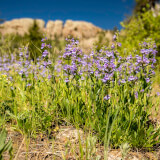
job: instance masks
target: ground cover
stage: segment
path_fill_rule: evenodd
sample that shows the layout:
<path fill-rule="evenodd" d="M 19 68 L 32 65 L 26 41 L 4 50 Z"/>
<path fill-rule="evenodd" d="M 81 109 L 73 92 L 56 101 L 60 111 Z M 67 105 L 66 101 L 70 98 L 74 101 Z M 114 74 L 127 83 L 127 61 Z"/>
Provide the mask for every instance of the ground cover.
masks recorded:
<path fill-rule="evenodd" d="M 156 44 L 149 40 L 141 43 L 138 50 L 133 50 L 134 54 L 124 57 L 121 56 L 121 43 L 118 42 L 118 35 L 113 36 L 114 42 L 110 47 L 102 47 L 99 51 L 95 47 L 89 55 L 84 54 L 78 45 L 80 41 L 72 39 L 66 39 L 67 43 L 64 53 L 55 61 L 49 50 L 52 46 L 48 43 L 47 38 L 42 39 L 41 49 L 39 49 L 41 56 L 33 60 L 31 58 L 27 47 L 21 47 L 18 54 L 16 53 L 4 56 L 1 56 L 0 71 L 0 101 L 1 105 L 0 116 L 0 124 L 1 128 L 7 128 L 8 131 L 12 130 L 11 134 L 11 138 L 16 139 L 15 132 L 19 133 L 18 147 L 14 147 L 16 143 L 14 139 L 13 151 L 16 148 L 13 158 L 16 158 L 21 155 L 23 146 L 27 147 L 24 156 L 31 156 L 33 146 L 34 140 L 39 139 L 39 144 L 42 139 L 49 144 L 48 149 L 46 149 L 46 156 L 41 156 L 45 159 L 49 156 L 58 156 L 62 159 L 70 159 L 66 153 L 73 153 L 72 159 L 107 159 L 110 155 L 108 154 L 111 148 L 121 152 L 121 158 L 124 159 L 129 151 L 134 151 L 138 150 L 145 152 L 157 151 L 155 156 L 158 160 L 158 151 L 160 136 L 160 132 L 159 123 L 153 120 L 152 112 L 157 113 L 159 102 L 159 92 L 153 92 L 153 81 L 155 76 L 156 54 Z M 59 153 L 52 151 L 47 151 L 49 148 L 54 150 L 53 143 L 49 139 L 58 143 L 56 137 L 60 134 L 59 129 L 63 126 L 68 126 L 77 130 L 81 130 L 77 135 L 76 146 L 70 145 L 69 151 L 65 146 L 71 144 L 72 138 L 67 143 L 63 142 L 61 146 L 64 152 Z M 83 132 L 85 140 L 80 139 Z M 41 149 L 35 153 L 38 154 L 42 153 Z M 65 136 L 61 133 L 61 140 Z"/>

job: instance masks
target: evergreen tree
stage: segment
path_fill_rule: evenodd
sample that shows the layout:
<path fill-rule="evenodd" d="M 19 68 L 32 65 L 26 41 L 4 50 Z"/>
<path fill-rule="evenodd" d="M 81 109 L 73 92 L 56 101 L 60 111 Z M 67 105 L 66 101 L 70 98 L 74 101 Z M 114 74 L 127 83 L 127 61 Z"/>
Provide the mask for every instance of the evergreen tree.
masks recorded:
<path fill-rule="evenodd" d="M 41 53 L 40 50 L 41 44 L 41 40 L 43 37 L 43 33 L 41 32 L 39 27 L 35 19 L 33 25 L 29 30 L 29 34 L 27 35 L 26 36 L 29 42 L 29 46 L 30 56 L 33 60 L 37 58 Z"/>

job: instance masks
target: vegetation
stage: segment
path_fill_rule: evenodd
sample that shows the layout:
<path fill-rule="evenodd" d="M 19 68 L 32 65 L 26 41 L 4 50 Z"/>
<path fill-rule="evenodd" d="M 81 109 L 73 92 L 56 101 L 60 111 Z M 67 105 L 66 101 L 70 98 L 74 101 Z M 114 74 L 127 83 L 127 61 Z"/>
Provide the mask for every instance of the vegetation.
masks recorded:
<path fill-rule="evenodd" d="M 98 51 L 104 46 L 108 46 L 109 45 L 109 41 L 106 37 L 105 39 L 105 35 L 106 31 L 101 31 L 98 36 L 98 41 L 94 43 L 96 44 L 94 44 L 96 47 L 97 52 Z"/>
<path fill-rule="evenodd" d="M 42 36 L 36 23 L 29 29 L 29 34 L 22 37 L 17 35 L 15 36 L 11 35 L 4 39 L 1 36 L 0 57 L 0 118 L 0 128 L 8 127 L 8 124 L 27 138 L 31 137 L 35 137 L 41 133 L 50 137 L 53 130 L 56 130 L 57 126 L 64 125 L 72 125 L 94 136 L 87 138 L 86 146 L 89 146 L 87 153 L 80 147 L 81 159 L 86 155 L 87 159 L 91 159 L 96 151 L 94 147 L 98 141 L 104 148 L 104 157 L 107 158 L 108 148 L 121 148 L 123 159 L 131 147 L 133 150 L 140 149 L 149 151 L 155 149 L 160 140 L 160 128 L 157 123 L 153 121 L 153 110 L 157 111 L 159 104 L 159 92 L 153 92 L 155 77 L 155 68 L 157 64 L 157 57 L 160 56 L 160 15 L 154 16 L 153 12 L 147 9 L 142 12 L 139 8 L 137 14 L 132 16 L 128 22 L 122 23 L 123 29 L 120 34 L 116 33 L 113 38 L 113 42 L 109 47 L 109 42 L 104 38 L 105 32 L 99 34 L 99 41 L 95 44 L 96 46 L 89 55 L 84 54 L 79 46 L 79 41 L 72 38 L 66 40 L 66 42 L 61 42 L 57 36 L 54 42 Z M 9 150 L 11 153 L 11 141 L 5 142 L 7 133 L 3 130 L 0 136 L 4 137 L 0 143 L 0 160 L 4 151 Z M 56 46 L 63 51 L 58 58 L 55 49 Z M 66 44 L 64 51 L 62 47 Z"/>
<path fill-rule="evenodd" d="M 0 55 L 2 56 L 8 54 L 6 55 L 10 55 L 15 52 L 17 55 L 18 53 L 18 49 L 27 45 L 29 53 L 29 58 L 33 60 L 34 60 L 42 54 L 40 49 L 41 47 L 41 42 L 40 40 L 44 37 L 44 33 L 40 30 L 36 21 L 36 19 L 31 27 L 30 26 L 29 33 L 22 36 L 18 34 L 12 34 L 6 35 L 4 36 L 0 35 Z M 65 46 L 66 43 L 65 40 L 60 40 L 60 37 L 57 37 L 55 34 L 55 39 L 54 41 L 49 38 L 48 40 L 47 38 L 48 43 L 50 43 L 55 48 L 50 48 L 50 51 L 54 57 L 55 58 L 58 56 L 59 52 L 63 50 Z"/>
<path fill-rule="evenodd" d="M 35 19 L 32 27 L 31 25 L 31 28 L 29 30 L 29 34 L 25 35 L 24 38 L 25 39 L 27 39 L 29 43 L 29 47 L 28 45 L 29 48 L 30 56 L 32 59 L 36 59 L 41 53 L 39 50 L 40 46 L 41 46 L 41 42 L 39 40 L 43 38 L 43 34 L 42 31 L 40 31 L 38 24 L 37 24 Z"/>
<path fill-rule="evenodd" d="M 9 151 L 10 157 L 11 160 L 12 158 L 12 141 L 10 140 L 6 143 L 5 143 L 7 136 L 6 131 L 3 129 L 0 134 L 1 139 L 0 140 L 0 160 L 2 160 L 3 156 L 2 158 L 2 154 L 6 151 Z"/>
<path fill-rule="evenodd" d="M 134 14 L 141 13 L 143 13 L 146 9 L 149 10 L 150 10 L 150 9 L 155 7 L 155 4 L 160 0 L 135 0 L 136 4 L 134 8 Z"/>
<path fill-rule="evenodd" d="M 156 55 L 155 44 L 151 42 L 145 42 L 141 44 L 139 52 L 142 56 L 130 56 L 122 58 L 116 50 L 121 47 L 118 41 L 110 48 L 103 48 L 98 52 L 93 50 L 89 56 L 85 55 L 78 46 L 79 40 L 69 39 L 64 53 L 60 58 L 59 63 L 54 64 L 48 50 L 52 47 L 48 43 L 45 37 L 42 41 L 41 49 L 42 55 L 36 59 L 36 62 L 29 59 L 28 47 L 21 48 L 18 58 L 16 55 L 1 57 L 1 73 L 0 84 L 1 106 L 0 116 L 13 125 L 15 129 L 20 131 L 27 136 L 35 136 L 39 133 L 51 133 L 53 124 L 71 123 L 75 126 L 80 127 L 87 131 L 94 132 L 100 142 L 107 148 L 109 147 L 116 148 L 120 147 L 122 143 L 127 143 L 133 148 L 151 148 L 159 142 L 160 128 L 155 126 L 149 119 L 153 106 L 158 104 L 153 103 L 152 86 L 152 79 L 154 76 L 154 64 L 156 63 L 155 56 Z M 117 41 L 117 35 L 113 37 Z"/>
<path fill-rule="evenodd" d="M 122 46 L 127 46 L 128 50 L 127 55 L 132 49 L 136 49 L 135 50 L 139 48 L 139 44 L 140 42 L 145 40 L 146 38 L 150 38 L 156 42 L 158 54 L 156 55 L 159 56 L 160 50 L 160 29 L 159 25 L 160 21 L 160 15 L 154 16 L 152 11 L 147 11 L 147 12 L 140 14 L 137 18 L 137 16 L 132 17 L 129 23 L 128 24 L 122 23 L 121 23 L 124 28 L 121 32 L 122 32 L 122 36 L 120 37 L 120 41 L 122 44 Z"/>

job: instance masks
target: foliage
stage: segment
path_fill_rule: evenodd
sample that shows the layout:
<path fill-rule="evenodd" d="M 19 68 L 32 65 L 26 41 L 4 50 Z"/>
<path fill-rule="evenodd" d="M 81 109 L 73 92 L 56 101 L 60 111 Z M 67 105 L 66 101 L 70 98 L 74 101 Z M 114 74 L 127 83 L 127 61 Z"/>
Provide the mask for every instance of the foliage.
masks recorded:
<path fill-rule="evenodd" d="M 108 46 L 109 45 L 109 41 L 105 36 L 105 32 L 107 31 L 101 31 L 98 36 L 98 41 L 94 43 L 96 44 L 94 44 L 96 47 L 97 52 L 98 51 L 104 46 Z"/>
<path fill-rule="evenodd" d="M 28 48 L 29 54 L 29 58 L 33 59 L 34 60 L 42 54 L 41 51 L 41 43 L 40 38 L 41 40 L 43 36 L 43 32 L 39 29 L 38 23 L 37 25 L 36 19 L 31 27 L 30 26 L 29 33 L 27 33 L 23 36 L 18 34 L 12 34 L 6 35 L 4 36 L 0 35 L 0 54 L 1 56 L 6 55 L 11 56 L 11 54 L 19 54 L 19 48 L 23 48 L 25 46 L 29 47 Z M 49 49 L 51 54 L 52 54 L 52 57 L 56 58 L 58 55 L 60 51 L 64 49 L 66 43 L 63 39 L 61 40 L 60 41 L 60 37 L 55 36 L 55 40 L 47 39 L 48 43 L 55 47 Z"/>
<path fill-rule="evenodd" d="M 12 141 L 10 140 L 6 143 L 5 143 L 7 136 L 6 131 L 3 129 L 0 133 L 0 160 L 4 159 L 3 158 L 2 155 L 5 151 L 9 151 L 10 157 L 11 160 L 12 156 Z"/>
<path fill-rule="evenodd" d="M 38 49 L 40 48 L 41 44 L 42 43 L 38 40 L 43 38 L 43 33 L 41 32 L 39 27 L 35 19 L 33 25 L 34 26 L 31 26 L 29 30 L 29 34 L 24 36 L 28 39 L 29 45 L 30 56 L 32 59 L 36 59 L 41 53 Z"/>
<path fill-rule="evenodd" d="M 73 115 L 68 117 L 72 119 L 75 117 L 74 122 L 80 114 L 79 122 L 88 126 L 92 130 L 96 130 L 98 133 L 98 137 L 104 138 L 105 132 L 107 132 L 107 139 L 111 139 L 114 147 L 119 146 L 124 141 L 128 141 L 132 146 L 141 147 L 148 147 L 153 145 L 154 141 L 150 139 L 151 144 L 146 144 L 146 140 L 141 140 L 146 136 L 148 138 L 147 134 L 151 134 L 151 128 L 146 127 L 147 120 L 151 110 L 149 108 L 153 106 L 151 99 L 146 95 L 150 94 L 150 87 L 149 83 L 152 73 L 151 61 L 148 61 L 150 57 L 155 63 L 155 50 L 150 49 L 151 45 L 145 43 L 140 46 L 146 48 L 139 50 L 143 57 L 136 55 L 136 57 L 129 56 L 126 58 L 119 57 L 116 48 L 120 46 L 119 43 L 108 48 L 101 49 L 99 52 L 93 52 L 88 56 L 82 54 L 81 50 L 74 46 L 79 42 L 71 40 L 72 44 L 67 46 L 66 51 L 62 57 L 61 65 L 64 71 L 64 75 L 68 90 L 65 91 L 68 98 L 68 107 L 71 107 L 69 115 Z M 72 96 L 76 99 L 74 102 L 70 101 Z M 154 132 L 156 136 L 159 130 Z M 73 104 L 78 106 L 72 108 Z M 149 55 L 151 50 L 153 55 Z M 66 108 L 63 112 L 67 113 Z M 76 117 L 73 113 L 77 113 Z M 87 125 L 85 120 L 87 117 Z M 76 94 L 73 94 L 75 90 Z M 79 108 L 77 112 L 77 107 Z"/>
<path fill-rule="evenodd" d="M 123 53 L 123 55 L 128 54 L 133 50 L 135 50 L 139 49 L 139 44 L 141 41 L 145 41 L 145 39 L 150 38 L 156 43 L 158 52 L 157 56 L 160 56 L 160 15 L 154 16 L 152 11 L 146 11 L 146 12 L 141 14 L 138 16 L 134 16 L 131 18 L 129 23 L 121 23 L 122 27 L 124 27 L 124 28 L 121 32 L 121 36 L 119 37 L 120 41 L 121 42 L 123 47 L 126 46 L 127 46 L 127 51 L 126 49 Z"/>
<path fill-rule="evenodd" d="M 159 142 L 159 127 L 155 127 L 153 123 L 150 122 L 149 118 L 151 114 L 151 110 L 154 105 L 151 92 L 152 86 L 152 79 L 154 76 L 155 53 L 156 55 L 155 45 L 150 42 L 142 43 L 137 52 L 141 55 L 122 57 L 119 55 L 120 43 L 116 41 L 111 47 L 103 47 L 100 51 L 93 50 L 90 55 L 85 55 L 78 46 L 78 40 L 68 39 L 64 54 L 60 58 L 57 64 L 53 61 L 49 51 L 51 47 L 46 38 L 42 38 L 41 51 L 42 55 L 34 61 L 29 59 L 29 52 L 27 47 L 21 48 L 19 55 L 11 55 L 11 57 L 1 57 L 0 96 L 1 100 L 0 102 L 1 106 L 0 115 L 12 124 L 17 130 L 21 130 L 25 134 L 34 136 L 40 132 L 44 132 L 50 134 L 53 127 L 60 123 L 72 123 L 73 125 L 81 127 L 85 130 L 95 134 L 100 142 L 105 143 L 105 148 L 112 147 L 120 147 L 122 143 L 127 143 L 133 148 L 143 148 L 152 147 Z M 117 40 L 117 36 L 114 36 L 114 40 Z"/>
<path fill-rule="evenodd" d="M 134 14 L 136 14 L 140 12 L 141 13 L 145 12 L 144 11 L 144 9 L 150 10 L 152 7 L 155 7 L 155 3 L 159 1 L 160 0 L 135 0 L 136 2 L 136 4 L 134 8 Z"/>

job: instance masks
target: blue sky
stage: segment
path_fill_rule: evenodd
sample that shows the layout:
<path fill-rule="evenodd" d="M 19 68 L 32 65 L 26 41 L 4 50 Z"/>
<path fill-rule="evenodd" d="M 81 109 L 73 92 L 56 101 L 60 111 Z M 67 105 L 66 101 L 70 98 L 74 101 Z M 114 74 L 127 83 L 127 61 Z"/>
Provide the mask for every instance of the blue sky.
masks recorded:
<path fill-rule="evenodd" d="M 25 17 L 34 18 L 38 18 L 42 19 L 46 22 L 49 20 L 54 20 L 58 19 L 64 21 L 68 19 L 77 20 L 81 20 L 90 22 L 97 26 L 98 26 L 104 29 L 113 29 L 114 26 L 116 26 L 120 29 L 121 29 L 120 22 L 123 21 L 126 15 L 130 15 L 134 6 L 134 0 L 77 0 L 23 0 L 0 0 L 0 18 L 4 18 L 6 20 L 10 20 L 16 18 L 27 18 Z"/>

